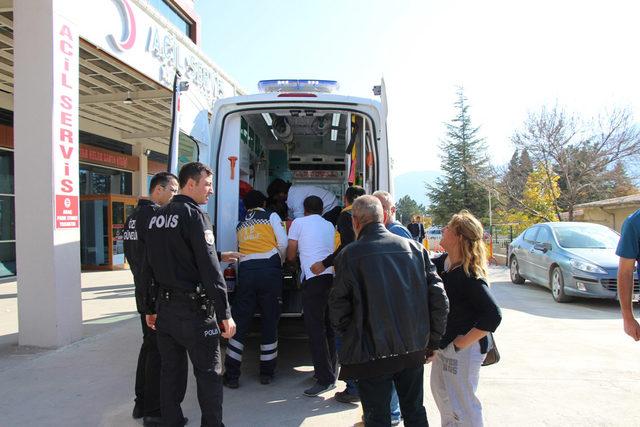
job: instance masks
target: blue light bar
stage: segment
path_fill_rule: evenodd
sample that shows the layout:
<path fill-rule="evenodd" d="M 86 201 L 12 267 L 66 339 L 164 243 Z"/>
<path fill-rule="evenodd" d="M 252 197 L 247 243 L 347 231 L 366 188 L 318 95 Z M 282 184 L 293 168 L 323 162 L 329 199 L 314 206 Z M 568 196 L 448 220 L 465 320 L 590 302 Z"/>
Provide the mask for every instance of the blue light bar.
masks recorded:
<path fill-rule="evenodd" d="M 314 92 L 331 93 L 339 89 L 339 85 L 337 81 L 331 80 L 303 80 L 297 79 L 295 80 L 263 80 L 258 82 L 258 88 L 261 93 L 299 92 Z"/>

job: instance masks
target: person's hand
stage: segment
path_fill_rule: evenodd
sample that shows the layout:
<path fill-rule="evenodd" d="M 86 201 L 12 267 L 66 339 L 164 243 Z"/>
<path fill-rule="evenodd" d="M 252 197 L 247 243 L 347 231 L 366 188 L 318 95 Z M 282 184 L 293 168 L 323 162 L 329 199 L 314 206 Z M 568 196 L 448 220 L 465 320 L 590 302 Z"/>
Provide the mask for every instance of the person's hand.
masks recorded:
<path fill-rule="evenodd" d="M 147 314 L 145 317 L 146 323 L 149 328 L 153 330 L 156 330 L 156 325 L 155 327 L 157 316 L 156 314 Z"/>
<path fill-rule="evenodd" d="M 236 325 L 233 319 L 229 318 L 222 321 L 223 329 L 222 336 L 227 339 L 228 339 L 232 338 L 235 334 L 236 330 Z"/>
<path fill-rule="evenodd" d="M 640 325 L 636 319 L 632 318 L 628 318 L 623 320 L 625 333 L 630 336 L 636 341 L 640 341 Z"/>
<path fill-rule="evenodd" d="M 458 350 L 455 351 L 463 350 L 469 346 L 470 345 L 465 338 L 465 336 L 461 335 L 453 339 L 453 343 L 454 347 Z"/>
<path fill-rule="evenodd" d="M 428 349 L 427 350 L 425 354 L 425 362 L 423 363 L 427 364 L 432 362 L 435 360 L 438 350 Z"/>
<path fill-rule="evenodd" d="M 314 263 L 310 268 L 313 274 L 318 275 L 322 273 L 322 272 L 326 270 L 326 268 L 321 261 Z"/>
<path fill-rule="evenodd" d="M 224 262 L 232 263 L 236 262 L 245 255 L 238 252 L 228 251 L 230 252 L 221 252 L 221 260 Z"/>

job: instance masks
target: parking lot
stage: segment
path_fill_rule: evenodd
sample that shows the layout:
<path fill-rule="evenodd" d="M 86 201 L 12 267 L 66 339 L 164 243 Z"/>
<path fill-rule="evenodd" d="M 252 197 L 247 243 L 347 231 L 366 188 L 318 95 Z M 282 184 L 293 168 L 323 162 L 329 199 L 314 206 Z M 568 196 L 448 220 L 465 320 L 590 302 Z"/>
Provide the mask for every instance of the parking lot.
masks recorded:
<path fill-rule="evenodd" d="M 498 267 L 490 269 L 493 291 L 503 309 L 503 323 L 495 336 L 503 359 L 498 364 L 482 369 L 479 393 L 484 406 L 486 424 L 490 426 L 604 426 L 639 426 L 640 411 L 637 402 L 640 392 L 639 358 L 640 346 L 623 333 L 617 303 L 613 301 L 584 300 L 568 304 L 554 303 L 548 290 L 531 284 L 514 285 L 509 282 L 507 268 Z M 92 287 L 83 276 L 86 339 L 56 351 L 20 351 L 5 342 L 11 338 L 12 305 L 16 301 L 8 283 L 0 285 L 4 346 L 0 356 L 0 426 L 37 425 L 60 426 L 137 426 L 142 424 L 130 418 L 136 357 L 139 344 L 139 321 L 134 319 L 132 291 L 124 283 L 111 287 L 104 284 L 110 277 L 127 278 L 121 273 L 92 273 L 99 283 Z M 337 403 L 332 397 L 343 385 L 316 398 L 302 396 L 302 390 L 310 385 L 311 365 L 300 319 L 282 319 L 278 376 L 272 386 L 259 385 L 257 374 L 257 340 L 254 336 L 247 346 L 240 389 L 225 389 L 224 417 L 226 426 L 352 426 L 360 420 L 360 406 Z M 198 425 L 199 414 L 193 377 L 189 376 L 189 387 L 183 407 L 190 425 Z M 425 377 L 425 402 L 431 424 L 439 425 L 439 417 L 428 388 L 429 375 L 427 366 Z"/>

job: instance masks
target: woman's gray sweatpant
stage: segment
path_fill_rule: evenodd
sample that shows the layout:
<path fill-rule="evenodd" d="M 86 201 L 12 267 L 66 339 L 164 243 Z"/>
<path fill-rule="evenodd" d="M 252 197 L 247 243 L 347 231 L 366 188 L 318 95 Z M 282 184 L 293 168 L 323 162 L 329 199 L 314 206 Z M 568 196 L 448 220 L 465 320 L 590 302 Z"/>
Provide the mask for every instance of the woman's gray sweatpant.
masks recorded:
<path fill-rule="evenodd" d="M 476 394 L 479 378 L 480 367 L 486 355 L 481 353 L 479 341 L 467 348 L 456 352 L 452 343 L 438 352 L 431 371 L 431 389 L 441 416 L 442 426 L 479 427 L 483 426 L 482 411 L 481 404 Z"/>

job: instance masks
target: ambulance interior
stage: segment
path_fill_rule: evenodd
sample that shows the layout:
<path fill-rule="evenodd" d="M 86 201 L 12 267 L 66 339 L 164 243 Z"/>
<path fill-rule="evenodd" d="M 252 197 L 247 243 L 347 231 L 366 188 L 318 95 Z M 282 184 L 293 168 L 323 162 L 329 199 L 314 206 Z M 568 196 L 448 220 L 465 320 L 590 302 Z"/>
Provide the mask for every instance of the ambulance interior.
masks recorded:
<path fill-rule="evenodd" d="M 329 190 L 335 194 L 340 204 L 343 205 L 343 196 L 348 186 L 353 184 L 363 186 L 369 194 L 377 189 L 375 172 L 376 154 L 374 147 L 374 131 L 370 118 L 357 112 L 334 109 L 319 110 L 311 109 L 275 109 L 241 114 L 239 162 L 240 194 L 247 188 L 247 184 L 267 195 L 267 187 L 276 177 L 295 184 L 318 186 Z M 300 292 L 296 292 L 299 283 L 293 275 L 285 273 L 285 284 L 283 298 L 283 315 L 299 315 L 301 310 Z"/>
<path fill-rule="evenodd" d="M 360 114 L 337 110 L 308 110 L 274 110 L 247 114 L 243 114 L 241 119 L 239 169 L 241 179 L 252 187 L 265 193 L 270 182 L 277 178 L 296 184 L 306 184 L 322 187 L 333 192 L 341 203 L 344 192 L 350 184 L 365 186 L 369 193 L 374 187 L 374 150 L 372 150 L 372 127 L 369 119 Z"/>

